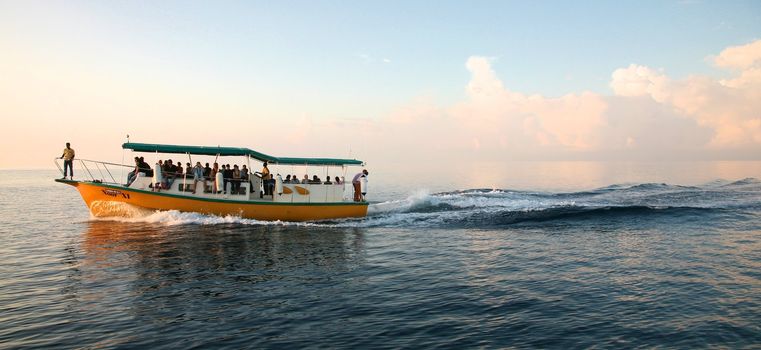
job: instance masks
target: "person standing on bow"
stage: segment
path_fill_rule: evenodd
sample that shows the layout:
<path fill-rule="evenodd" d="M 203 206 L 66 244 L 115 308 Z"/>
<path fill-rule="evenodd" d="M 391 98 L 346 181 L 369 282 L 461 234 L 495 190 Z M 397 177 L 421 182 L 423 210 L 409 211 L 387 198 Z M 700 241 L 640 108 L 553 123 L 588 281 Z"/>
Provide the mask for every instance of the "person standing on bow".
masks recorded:
<path fill-rule="evenodd" d="M 66 179 L 67 169 L 69 173 L 72 180 L 73 180 L 73 161 L 75 157 L 75 151 L 70 147 L 70 143 L 66 142 L 66 147 L 63 151 L 62 155 L 59 159 L 64 159 L 63 177 L 60 179 Z"/>
<path fill-rule="evenodd" d="M 367 170 L 363 168 L 363 172 L 357 173 L 353 178 L 352 183 L 354 191 L 354 202 L 358 202 L 362 201 L 361 186 L 361 178 L 365 177 L 369 174 Z"/>

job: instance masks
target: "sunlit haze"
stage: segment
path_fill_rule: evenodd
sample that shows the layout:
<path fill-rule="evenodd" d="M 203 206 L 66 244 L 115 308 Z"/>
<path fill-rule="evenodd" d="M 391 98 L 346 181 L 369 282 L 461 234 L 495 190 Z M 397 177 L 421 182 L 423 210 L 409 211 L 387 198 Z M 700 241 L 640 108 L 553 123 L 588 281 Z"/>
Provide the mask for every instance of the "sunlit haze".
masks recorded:
<path fill-rule="evenodd" d="M 3 121 L 0 168 L 50 168 L 66 142 L 71 142 L 80 158 L 120 161 L 126 134 L 135 142 L 249 147 L 276 156 L 318 156 L 358 158 L 383 169 L 402 163 L 419 171 L 435 163 L 533 161 L 761 160 L 761 2 L 714 2 L 692 1 L 558 3 L 554 2 L 388 2 L 369 4 L 335 2 L 80 2 L 0 1 L 0 115 Z"/>

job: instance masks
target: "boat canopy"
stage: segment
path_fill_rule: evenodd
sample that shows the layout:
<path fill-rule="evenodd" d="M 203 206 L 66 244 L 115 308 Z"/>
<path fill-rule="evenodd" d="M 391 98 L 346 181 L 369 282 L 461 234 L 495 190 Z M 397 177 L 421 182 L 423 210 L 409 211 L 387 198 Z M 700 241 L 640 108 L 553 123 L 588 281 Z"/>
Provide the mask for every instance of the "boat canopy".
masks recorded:
<path fill-rule="evenodd" d="M 177 145 L 134 143 L 129 142 L 122 145 L 122 149 L 129 149 L 138 152 L 163 153 L 169 153 L 218 156 L 248 156 L 261 161 L 266 161 L 273 164 L 288 165 L 321 165 L 332 166 L 355 165 L 363 165 L 362 161 L 354 159 L 322 158 L 306 158 L 284 157 L 276 157 L 268 155 L 247 148 L 212 146 L 197 146 Z"/>

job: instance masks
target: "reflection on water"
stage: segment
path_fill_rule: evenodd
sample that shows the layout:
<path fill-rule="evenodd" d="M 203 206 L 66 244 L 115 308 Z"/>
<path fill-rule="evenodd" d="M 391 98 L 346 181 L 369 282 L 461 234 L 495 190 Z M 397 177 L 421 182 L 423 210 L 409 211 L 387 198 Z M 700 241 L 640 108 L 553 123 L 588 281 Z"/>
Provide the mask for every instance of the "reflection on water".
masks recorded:
<path fill-rule="evenodd" d="M 253 281 L 251 276 L 262 274 L 267 277 L 257 279 L 281 278 L 296 269 L 328 269 L 336 271 L 350 270 L 361 258 L 363 247 L 363 234 L 360 229 L 288 228 L 276 226 L 195 225 L 166 226 L 150 224 L 103 221 L 92 221 L 87 223 L 87 230 L 84 236 L 84 265 L 89 267 L 106 268 L 117 268 L 126 264 L 136 268 L 141 277 L 151 277 L 155 274 L 167 273 L 180 280 L 194 276 L 202 276 L 212 273 L 232 274 L 226 276 L 235 281 Z"/>
<path fill-rule="evenodd" d="M 206 323 L 214 319 L 246 325 L 260 324 L 259 320 L 247 319 L 275 317 L 282 312 L 293 312 L 298 315 L 303 303 L 326 298 L 336 286 L 351 281 L 343 281 L 364 259 L 364 233 L 358 229 L 293 228 L 228 225 L 191 225 L 165 226 L 153 224 L 89 221 L 81 241 L 72 239 L 62 262 L 68 265 L 67 274 L 61 293 L 69 311 L 84 319 L 98 318 L 116 333 L 124 333 L 122 340 L 118 335 L 108 341 L 115 343 L 148 341 L 134 338 L 135 333 L 151 334 L 155 329 L 200 320 Z M 172 334 L 165 339 L 179 339 L 193 333 L 191 325 L 186 323 L 187 330 L 172 328 Z"/>

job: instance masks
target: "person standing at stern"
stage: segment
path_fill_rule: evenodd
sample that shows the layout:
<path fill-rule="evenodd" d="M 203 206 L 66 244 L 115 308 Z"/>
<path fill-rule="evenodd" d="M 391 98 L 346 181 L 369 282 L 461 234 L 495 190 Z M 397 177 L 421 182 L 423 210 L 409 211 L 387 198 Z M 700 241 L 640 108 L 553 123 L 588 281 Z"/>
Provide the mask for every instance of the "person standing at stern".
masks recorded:
<path fill-rule="evenodd" d="M 362 172 L 356 174 L 353 178 L 352 183 L 354 191 L 354 200 L 355 202 L 359 202 L 363 200 L 361 192 L 361 178 L 365 177 L 369 174 L 367 170 L 363 168 Z"/>
<path fill-rule="evenodd" d="M 75 150 L 70 147 L 70 143 L 66 142 L 66 147 L 63 151 L 62 156 L 58 159 L 63 159 L 64 161 L 63 175 L 62 179 L 66 179 L 67 169 L 69 173 L 71 180 L 73 180 L 73 161 L 75 157 Z"/>

